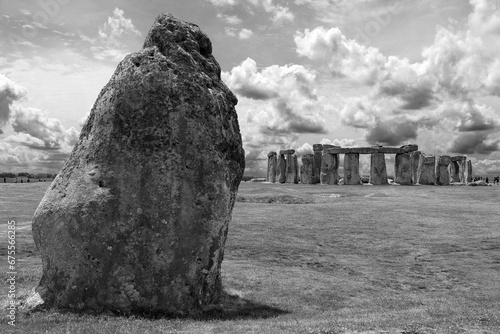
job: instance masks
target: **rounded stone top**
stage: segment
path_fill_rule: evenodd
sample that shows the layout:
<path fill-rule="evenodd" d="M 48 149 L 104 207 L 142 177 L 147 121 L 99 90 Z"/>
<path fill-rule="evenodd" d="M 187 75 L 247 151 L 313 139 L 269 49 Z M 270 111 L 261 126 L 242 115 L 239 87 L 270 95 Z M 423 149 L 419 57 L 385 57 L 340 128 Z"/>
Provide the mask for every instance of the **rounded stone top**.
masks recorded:
<path fill-rule="evenodd" d="M 277 154 L 276 152 L 272 151 L 270 151 L 267 155 L 268 158 L 274 156 L 278 155 Z"/>
<path fill-rule="evenodd" d="M 323 149 L 323 145 L 321 144 L 313 144 L 313 151 L 322 151 Z"/>
<path fill-rule="evenodd" d="M 212 55 L 212 43 L 206 34 L 195 24 L 180 20 L 168 13 L 163 13 L 156 18 L 144 42 L 143 49 L 156 46 L 163 55 L 168 58 L 174 57 L 176 62 L 186 62 L 190 65 L 194 65 L 199 64 L 207 75 L 214 76 L 219 79 L 221 78 L 221 67 Z M 196 64 L 189 64 L 194 62 Z"/>

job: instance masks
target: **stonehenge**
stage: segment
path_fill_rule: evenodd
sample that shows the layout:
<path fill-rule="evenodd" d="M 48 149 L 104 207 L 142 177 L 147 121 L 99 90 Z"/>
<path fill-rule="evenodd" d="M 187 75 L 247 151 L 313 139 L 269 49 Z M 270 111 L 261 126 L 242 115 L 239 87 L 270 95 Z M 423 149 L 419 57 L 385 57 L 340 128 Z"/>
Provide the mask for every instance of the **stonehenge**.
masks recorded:
<path fill-rule="evenodd" d="M 313 184 L 332 185 L 338 185 L 341 178 L 339 174 L 340 155 L 344 153 L 343 170 L 343 185 L 358 185 L 363 183 L 359 170 L 360 165 L 359 160 L 361 154 L 370 154 L 370 173 L 368 182 L 373 185 L 389 185 L 385 158 L 386 154 L 395 154 L 394 169 L 394 183 L 401 185 L 449 185 L 453 183 L 462 184 L 469 184 L 472 180 L 472 162 L 465 156 L 456 156 L 442 155 L 438 156 L 428 155 L 418 150 L 418 145 L 411 144 L 398 147 L 388 147 L 380 146 L 344 148 L 339 146 L 324 144 L 313 144 L 313 154 L 304 154 L 301 159 L 303 165 L 299 168 L 294 150 L 281 150 L 276 158 L 275 152 L 268 152 L 268 182 Z M 273 179 L 273 170 L 276 170 L 276 175 Z"/>
<path fill-rule="evenodd" d="M 385 159 L 385 154 L 380 152 L 376 153 L 372 153 L 371 156 L 370 172 L 369 183 L 375 185 L 381 185 L 388 184 Z"/>
<path fill-rule="evenodd" d="M 314 184 L 313 170 L 314 164 L 314 155 L 312 154 L 306 154 L 302 156 L 302 165 L 300 169 L 301 177 L 301 183 L 306 184 Z"/>
<path fill-rule="evenodd" d="M 428 156 L 422 153 L 420 156 L 419 161 L 417 173 L 417 180 L 416 184 L 425 185 L 433 185 L 436 183 L 435 168 L 435 160 L 436 162 L 435 156 Z"/>
<path fill-rule="evenodd" d="M 320 183 L 321 166 L 322 162 L 322 157 L 323 145 L 321 144 L 315 144 L 313 145 L 314 159 L 313 171 L 314 179 L 314 183 Z"/>
<path fill-rule="evenodd" d="M 408 153 L 398 153 L 395 157 L 395 177 L 394 182 L 401 185 L 408 185 L 412 184 L 413 180 L 413 172 L 412 168 L 411 155 Z"/>
<path fill-rule="evenodd" d="M 451 162 L 451 160 L 450 156 L 444 155 L 437 157 L 435 167 L 436 185 L 449 185 L 450 183 L 450 175 L 448 171 L 448 166 Z"/>
<path fill-rule="evenodd" d="M 323 150 L 327 152 L 325 153 L 322 154 L 321 168 L 320 181 L 321 184 L 335 185 L 338 184 L 339 178 L 338 170 L 339 164 L 339 159 L 338 154 L 333 154 L 326 151 L 331 148 L 341 148 L 331 145 L 323 145 Z"/>
<path fill-rule="evenodd" d="M 272 151 L 268 153 L 268 162 L 267 175 L 266 179 L 268 183 L 269 182 L 275 183 L 276 181 L 277 161 L 277 153 Z"/>
<path fill-rule="evenodd" d="M 344 157 L 344 185 L 357 185 L 361 184 L 361 179 L 359 173 L 359 153 L 346 153 Z"/>

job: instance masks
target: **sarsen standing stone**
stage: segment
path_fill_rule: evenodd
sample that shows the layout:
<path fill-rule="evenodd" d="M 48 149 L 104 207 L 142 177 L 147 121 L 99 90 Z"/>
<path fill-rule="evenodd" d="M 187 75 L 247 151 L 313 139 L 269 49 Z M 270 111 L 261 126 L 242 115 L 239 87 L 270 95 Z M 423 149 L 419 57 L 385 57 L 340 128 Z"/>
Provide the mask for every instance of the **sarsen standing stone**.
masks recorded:
<path fill-rule="evenodd" d="M 196 313 L 203 306 L 217 302 L 222 290 L 220 270 L 229 223 L 237 191 L 244 169 L 244 154 L 235 107 L 237 99 L 221 80 L 219 65 L 212 55 L 211 41 L 196 25 L 178 20 L 168 14 L 162 14 L 156 19 L 141 50 L 125 57 L 106 86 L 101 91 L 71 155 L 45 195 L 35 214 L 33 222 L 33 236 L 43 262 L 43 274 L 37 290 L 47 306 L 77 310 L 89 309 L 94 311 Z"/>

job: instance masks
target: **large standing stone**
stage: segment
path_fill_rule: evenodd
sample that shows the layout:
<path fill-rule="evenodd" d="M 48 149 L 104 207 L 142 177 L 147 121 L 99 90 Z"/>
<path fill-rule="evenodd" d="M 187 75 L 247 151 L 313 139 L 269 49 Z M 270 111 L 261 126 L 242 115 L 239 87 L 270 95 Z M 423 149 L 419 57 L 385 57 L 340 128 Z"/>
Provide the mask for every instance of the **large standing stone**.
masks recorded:
<path fill-rule="evenodd" d="M 359 154 L 355 153 L 348 153 L 344 155 L 344 185 L 357 185 L 361 184 L 361 179 L 359 173 Z"/>
<path fill-rule="evenodd" d="M 418 182 L 418 171 L 419 161 L 421 154 L 421 152 L 419 151 L 415 151 L 410 153 L 410 160 L 412 171 L 412 182 L 413 184 L 417 184 Z"/>
<path fill-rule="evenodd" d="M 280 151 L 277 158 L 277 163 L 276 178 L 277 182 L 281 183 L 285 183 L 286 181 L 286 164 L 285 155 L 280 152 L 282 151 Z"/>
<path fill-rule="evenodd" d="M 448 170 L 448 165 L 449 165 L 451 161 L 450 156 L 444 155 L 437 157 L 435 164 L 435 173 L 436 179 L 435 184 L 438 185 L 449 185 L 450 183 L 450 176 Z"/>
<path fill-rule="evenodd" d="M 315 184 L 320 183 L 321 168 L 322 162 L 322 157 L 323 145 L 321 144 L 313 144 L 314 160 L 314 182 Z"/>
<path fill-rule="evenodd" d="M 275 183 L 276 181 L 277 161 L 277 153 L 272 151 L 268 153 L 268 160 L 267 179 L 266 177 L 267 182 L 270 182 Z"/>
<path fill-rule="evenodd" d="M 435 173 L 435 160 L 436 160 L 434 156 L 427 156 L 426 154 L 422 153 L 420 156 L 418 169 L 417 184 L 426 185 L 434 185 L 436 180 Z"/>
<path fill-rule="evenodd" d="M 202 306 L 217 303 L 222 291 L 220 270 L 229 223 L 238 187 L 244 171 L 244 155 L 235 106 L 237 99 L 220 79 L 220 66 L 212 55 L 211 42 L 198 26 L 176 19 L 168 14 L 161 14 L 156 20 L 147 37 L 142 49 L 125 57 L 120 63 L 108 84 L 102 89 L 81 132 L 78 143 L 36 210 L 33 221 L 33 238 L 43 261 L 43 275 L 36 290 L 48 307 L 76 310 L 165 313 L 197 313 Z"/>
<path fill-rule="evenodd" d="M 448 167 L 448 171 L 450 176 L 450 183 L 459 183 L 460 181 L 460 177 L 459 175 L 460 169 L 458 161 L 451 161 Z"/>
<path fill-rule="evenodd" d="M 298 177 L 297 173 L 298 171 L 297 160 L 296 155 L 294 159 L 294 156 L 295 150 L 292 149 L 288 150 L 283 150 L 279 153 L 285 155 L 286 165 L 286 173 L 285 171 L 286 177 L 286 183 L 297 183 L 298 181 Z"/>
<path fill-rule="evenodd" d="M 336 146 L 328 144 L 323 144 L 323 152 L 321 160 L 321 166 L 320 183 L 323 185 L 329 184 L 330 185 L 337 185 L 339 180 L 338 169 L 339 165 L 339 161 L 338 154 L 331 154 L 327 152 L 328 149 L 333 148 L 340 148 L 340 146 Z"/>
<path fill-rule="evenodd" d="M 312 154 L 304 154 L 301 159 L 302 163 L 301 170 L 301 183 L 304 184 L 314 184 L 313 173 L 314 155 Z"/>
<path fill-rule="evenodd" d="M 458 172 L 459 182 L 462 183 L 466 183 L 465 175 L 466 165 L 467 160 L 466 156 L 456 156 L 452 158 L 452 161 L 456 161 L 458 165 Z"/>
<path fill-rule="evenodd" d="M 300 172 L 299 168 L 298 159 L 297 155 L 293 155 L 294 165 L 294 169 L 295 177 L 294 182 L 295 184 L 299 183 L 300 179 L 299 170 Z"/>
<path fill-rule="evenodd" d="M 467 160 L 466 163 L 465 173 L 464 174 L 465 182 L 468 184 L 472 182 L 472 176 L 473 178 L 472 169 L 472 164 L 471 160 Z"/>
<path fill-rule="evenodd" d="M 322 158 L 322 162 L 320 180 L 322 185 L 337 185 L 339 181 L 338 166 L 339 168 L 339 159 L 338 154 L 323 153 Z"/>
<path fill-rule="evenodd" d="M 399 153 L 401 154 L 396 154 L 395 159 L 395 178 L 394 182 L 401 185 L 412 185 L 413 172 L 411 162 L 411 157 L 409 153 Z"/>
<path fill-rule="evenodd" d="M 383 185 L 388 184 L 387 174 L 386 170 L 385 155 L 384 153 L 372 153 L 371 156 L 370 177 L 369 182 L 374 185 Z"/>

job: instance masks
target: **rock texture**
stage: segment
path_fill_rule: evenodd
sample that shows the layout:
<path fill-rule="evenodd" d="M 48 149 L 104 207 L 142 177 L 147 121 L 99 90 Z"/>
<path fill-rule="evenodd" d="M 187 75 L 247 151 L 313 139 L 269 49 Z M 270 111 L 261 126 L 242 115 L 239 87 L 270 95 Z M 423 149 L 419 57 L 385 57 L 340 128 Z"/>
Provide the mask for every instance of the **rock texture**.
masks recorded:
<path fill-rule="evenodd" d="M 314 183 L 320 183 L 321 167 L 322 161 L 323 145 L 321 144 L 313 144 L 314 160 Z"/>
<path fill-rule="evenodd" d="M 337 154 L 324 153 L 322 156 L 322 163 L 321 168 L 320 183 L 324 185 L 337 185 L 339 181 L 338 166 L 339 168 L 339 158 Z"/>
<path fill-rule="evenodd" d="M 394 182 L 401 185 L 412 185 L 413 172 L 411 162 L 411 158 L 410 154 L 406 153 L 400 153 L 395 155 L 395 177 Z"/>
<path fill-rule="evenodd" d="M 272 151 L 268 153 L 268 161 L 267 176 L 266 178 L 267 182 L 275 183 L 276 181 L 277 160 L 277 153 Z"/>
<path fill-rule="evenodd" d="M 314 184 L 313 172 L 314 162 L 314 155 L 312 154 L 304 154 L 301 159 L 302 163 L 301 170 L 301 183 L 304 184 Z"/>
<path fill-rule="evenodd" d="M 156 19 L 141 50 L 124 57 L 109 82 L 101 91 L 71 155 L 45 195 L 34 215 L 33 224 L 33 237 L 43 261 L 43 274 L 37 290 L 47 306 L 74 310 L 115 311 L 122 313 L 137 312 L 197 313 L 202 306 L 216 303 L 221 293 L 221 265 L 226 237 L 237 190 L 243 174 L 245 162 L 235 106 L 238 100 L 220 79 L 220 68 L 213 56 L 210 40 L 196 25 L 178 20 L 168 14 L 162 14 Z"/>
<path fill-rule="evenodd" d="M 448 170 L 450 178 L 450 183 L 459 183 L 460 181 L 460 169 L 459 164 L 457 161 L 453 161 L 453 160 L 449 163 Z"/>
<path fill-rule="evenodd" d="M 355 153 L 349 153 L 344 155 L 344 185 L 357 185 L 361 184 L 361 180 L 359 172 L 359 154 Z"/>
<path fill-rule="evenodd" d="M 370 178 L 369 184 L 378 185 L 384 185 L 388 184 L 386 168 L 385 157 L 385 153 L 373 153 L 371 155 Z"/>
<path fill-rule="evenodd" d="M 417 184 L 418 182 L 418 171 L 419 161 L 421 153 L 420 151 L 414 151 L 410 153 L 410 160 L 412 171 L 412 182 L 413 184 Z"/>
<path fill-rule="evenodd" d="M 280 151 L 281 154 L 281 152 L 285 152 L 286 156 L 285 158 L 286 162 L 286 183 L 298 183 L 298 169 L 297 158 L 295 154 L 295 150 L 288 150 L 286 151 Z"/>
<path fill-rule="evenodd" d="M 276 178 L 277 182 L 281 183 L 285 183 L 286 181 L 286 162 L 284 154 L 281 154 L 281 150 L 277 159 L 277 165 Z"/>
<path fill-rule="evenodd" d="M 451 162 L 450 156 L 445 155 L 441 155 L 443 156 L 440 156 L 436 159 L 435 170 L 436 181 L 435 182 L 436 185 L 449 185 L 450 183 L 450 176 L 448 170 L 448 166 Z"/>
<path fill-rule="evenodd" d="M 472 164 L 471 160 L 467 160 L 464 174 L 465 183 L 468 184 L 472 182 L 472 175 L 473 177 L 472 170 Z"/>
<path fill-rule="evenodd" d="M 436 160 L 434 156 L 428 156 L 423 153 L 420 156 L 418 169 L 417 184 L 426 185 L 434 185 L 436 180 L 435 173 L 435 160 Z"/>

